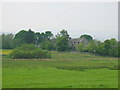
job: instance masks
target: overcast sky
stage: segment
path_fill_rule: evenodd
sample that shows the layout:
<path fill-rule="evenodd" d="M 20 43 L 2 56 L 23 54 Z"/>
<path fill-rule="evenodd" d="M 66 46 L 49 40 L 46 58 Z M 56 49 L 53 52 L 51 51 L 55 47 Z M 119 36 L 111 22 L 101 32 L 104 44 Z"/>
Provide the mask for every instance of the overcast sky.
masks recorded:
<path fill-rule="evenodd" d="M 30 2 L 9 2 L 11 3 L 5 2 L 7 3 L 2 3 L 2 32 L 9 32 L 16 33 L 21 30 L 27 30 L 30 28 L 34 31 L 39 32 L 43 32 L 49 30 L 53 32 L 55 36 L 60 30 L 64 29 L 67 30 L 70 35 L 70 36 L 75 38 L 78 37 L 83 34 L 88 34 L 99 40 L 103 40 L 111 38 L 118 38 L 118 9 L 117 2 L 75 2 L 55 2 Z"/>

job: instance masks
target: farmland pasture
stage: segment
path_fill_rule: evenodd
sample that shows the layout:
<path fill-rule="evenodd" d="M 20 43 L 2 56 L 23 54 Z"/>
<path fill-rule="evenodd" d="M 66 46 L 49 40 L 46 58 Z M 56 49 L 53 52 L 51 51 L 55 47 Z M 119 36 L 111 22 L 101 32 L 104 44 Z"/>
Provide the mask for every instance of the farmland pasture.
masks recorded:
<path fill-rule="evenodd" d="M 6 56 L 3 56 L 2 65 L 3 63 L 3 82 L 3 88 L 117 88 L 118 86 L 118 67 L 117 69 L 118 64 L 118 60 L 117 58 L 109 57 L 97 56 L 88 54 L 76 53 L 66 53 L 52 52 L 52 59 L 44 60 L 24 60 L 16 59 L 18 60 L 8 58 L 8 56 L 6 59 Z"/>

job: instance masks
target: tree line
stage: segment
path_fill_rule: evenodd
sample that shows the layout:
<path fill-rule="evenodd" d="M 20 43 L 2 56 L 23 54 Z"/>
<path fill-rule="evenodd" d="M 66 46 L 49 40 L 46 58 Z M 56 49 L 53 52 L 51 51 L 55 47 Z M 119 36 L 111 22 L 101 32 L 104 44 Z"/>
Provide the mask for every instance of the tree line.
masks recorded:
<path fill-rule="evenodd" d="M 96 40 L 94 40 L 92 36 L 88 35 L 85 34 L 80 36 L 79 38 L 84 38 L 88 40 L 90 42 L 86 45 L 83 44 L 85 43 L 81 43 L 76 46 L 76 48 L 71 48 L 73 47 L 69 45 L 69 41 L 71 38 L 66 30 L 61 30 L 58 34 L 54 36 L 54 35 L 51 31 L 41 32 L 43 33 L 37 32 L 35 32 L 30 29 L 28 31 L 26 30 L 22 30 L 18 32 L 18 33 L 14 35 L 15 34 L 2 34 L 1 33 L 0 38 L 2 38 L 2 47 L 0 48 L 5 49 L 12 49 L 20 46 L 24 44 L 32 44 L 44 50 L 49 50 L 49 51 L 53 50 L 58 51 L 73 51 L 86 52 L 93 53 L 106 56 L 106 55 L 109 56 L 120 56 L 119 53 L 120 42 L 119 42 L 115 39 L 114 38 L 110 39 L 108 39 L 103 42 Z"/>
<path fill-rule="evenodd" d="M 83 45 L 85 44 L 81 43 L 77 46 L 77 50 L 81 52 L 88 52 L 100 55 L 109 56 L 116 56 L 114 57 L 120 56 L 120 41 L 119 43 L 116 39 L 112 38 L 113 39 L 108 39 L 103 42 L 95 40 L 91 40 L 88 45 Z"/>

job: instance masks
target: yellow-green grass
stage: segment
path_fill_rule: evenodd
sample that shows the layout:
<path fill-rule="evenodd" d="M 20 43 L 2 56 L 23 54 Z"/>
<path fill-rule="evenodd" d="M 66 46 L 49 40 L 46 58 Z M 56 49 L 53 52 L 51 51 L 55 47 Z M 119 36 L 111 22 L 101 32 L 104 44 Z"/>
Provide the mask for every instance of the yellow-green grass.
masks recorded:
<path fill-rule="evenodd" d="M 63 53 L 55 52 L 53 53 L 52 54 L 52 59 L 50 60 L 21 60 L 19 59 L 17 60 L 6 58 L 4 55 L 3 60 L 3 78 L 2 85 L 3 83 L 3 88 L 117 88 L 118 86 L 118 67 L 117 69 L 118 64 L 118 60 L 117 58 L 98 56 L 88 54 L 74 53 Z"/>

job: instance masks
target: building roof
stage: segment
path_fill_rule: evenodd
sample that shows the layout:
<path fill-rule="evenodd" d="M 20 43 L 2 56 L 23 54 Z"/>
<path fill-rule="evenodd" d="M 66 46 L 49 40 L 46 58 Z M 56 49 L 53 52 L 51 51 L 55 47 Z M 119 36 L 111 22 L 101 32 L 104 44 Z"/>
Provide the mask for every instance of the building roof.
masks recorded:
<path fill-rule="evenodd" d="M 73 38 L 68 41 L 70 42 L 82 42 L 84 40 L 81 38 Z"/>

